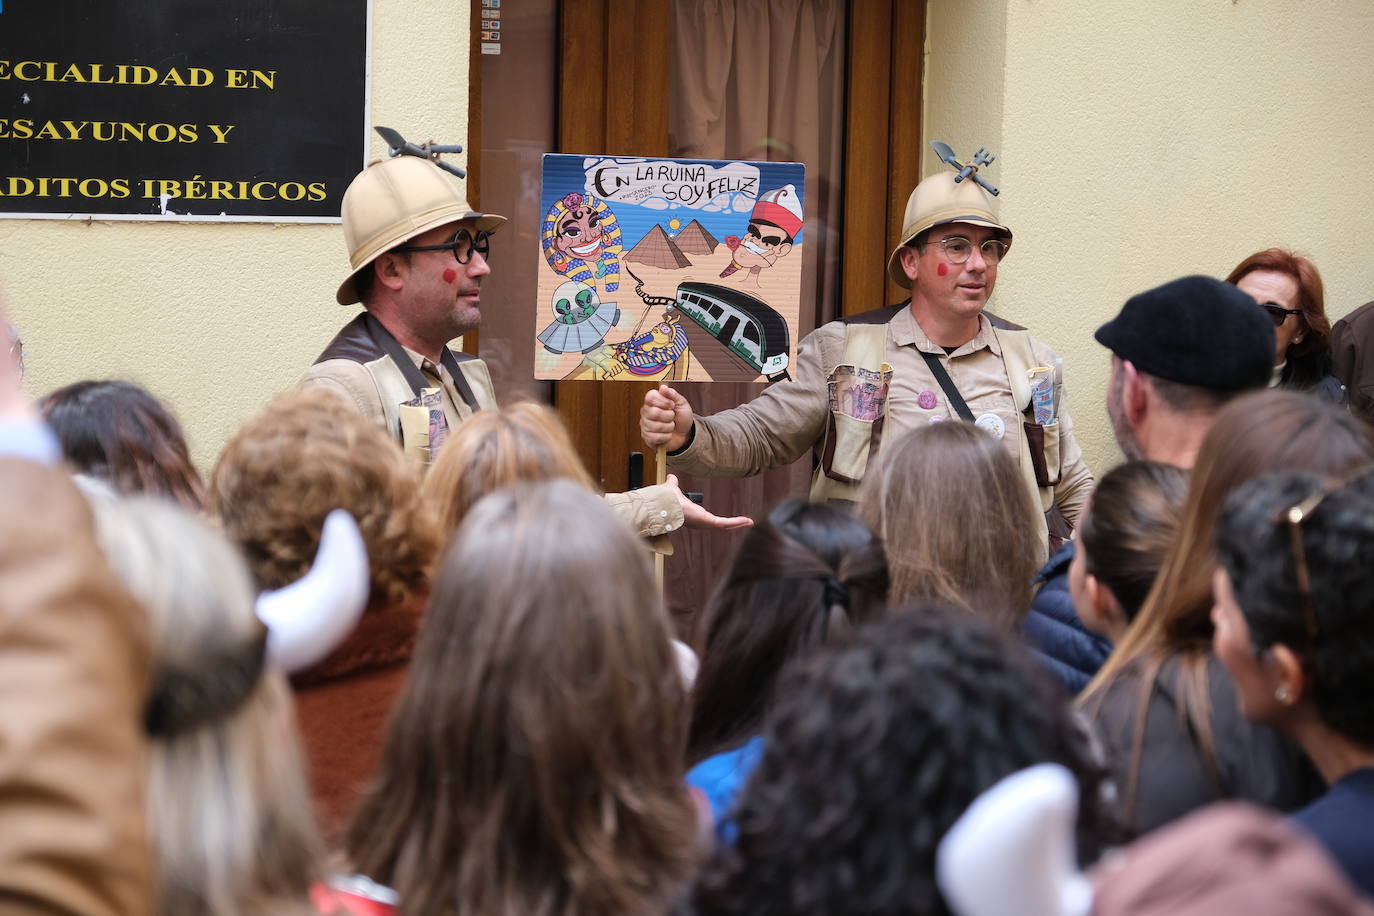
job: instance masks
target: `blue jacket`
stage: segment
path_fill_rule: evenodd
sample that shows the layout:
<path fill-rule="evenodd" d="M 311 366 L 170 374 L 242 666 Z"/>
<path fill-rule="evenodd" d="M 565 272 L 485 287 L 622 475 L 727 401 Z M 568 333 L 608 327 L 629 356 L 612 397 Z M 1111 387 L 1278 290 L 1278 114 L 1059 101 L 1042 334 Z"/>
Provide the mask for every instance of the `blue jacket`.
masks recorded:
<path fill-rule="evenodd" d="M 728 845 L 733 843 L 738 829 L 732 818 L 734 806 L 762 756 L 764 745 L 763 736 L 755 736 L 740 746 L 704 759 L 689 770 L 686 777 L 687 784 L 701 791 L 709 802 L 716 827 L 718 841 Z"/>
<path fill-rule="evenodd" d="M 1068 584 L 1068 569 L 1075 552 L 1075 542 L 1069 541 L 1053 556 L 1037 575 L 1035 581 L 1042 583 L 1033 600 L 1023 627 L 1023 636 L 1030 646 L 1072 694 L 1077 694 L 1085 687 L 1113 649 L 1110 642 L 1086 630 L 1076 614 Z"/>

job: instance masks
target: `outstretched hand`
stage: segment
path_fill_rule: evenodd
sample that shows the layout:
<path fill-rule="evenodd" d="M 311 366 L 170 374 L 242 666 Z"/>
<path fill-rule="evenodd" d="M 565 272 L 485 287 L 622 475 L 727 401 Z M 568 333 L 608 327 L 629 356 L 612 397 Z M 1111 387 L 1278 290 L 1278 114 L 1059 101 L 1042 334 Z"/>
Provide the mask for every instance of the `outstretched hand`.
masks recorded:
<path fill-rule="evenodd" d="M 694 421 L 692 408 L 683 396 L 667 385 L 661 385 L 646 392 L 640 415 L 640 430 L 644 443 L 651 448 L 666 447 L 668 451 L 675 451 L 681 448 L 686 442 Z"/>
<path fill-rule="evenodd" d="M 688 498 L 681 489 L 676 475 L 668 474 L 665 483 L 675 491 L 683 514 L 685 526 L 723 530 L 732 530 L 750 527 L 755 523 L 749 516 L 730 517 L 717 516 Z"/>

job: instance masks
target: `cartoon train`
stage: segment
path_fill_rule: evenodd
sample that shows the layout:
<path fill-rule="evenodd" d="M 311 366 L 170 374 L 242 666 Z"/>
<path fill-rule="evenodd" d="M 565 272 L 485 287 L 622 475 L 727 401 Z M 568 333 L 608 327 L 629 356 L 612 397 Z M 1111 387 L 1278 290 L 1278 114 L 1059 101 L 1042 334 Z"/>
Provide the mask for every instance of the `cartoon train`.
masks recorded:
<path fill-rule="evenodd" d="M 761 300 L 737 289 L 716 284 L 688 281 L 678 285 L 675 299 L 645 295 L 642 281 L 630 270 L 630 274 L 637 282 L 636 291 L 646 303 L 667 306 L 690 318 L 719 341 L 735 356 L 770 381 L 791 379 L 787 369 L 789 362 L 790 332 L 784 317 Z"/>

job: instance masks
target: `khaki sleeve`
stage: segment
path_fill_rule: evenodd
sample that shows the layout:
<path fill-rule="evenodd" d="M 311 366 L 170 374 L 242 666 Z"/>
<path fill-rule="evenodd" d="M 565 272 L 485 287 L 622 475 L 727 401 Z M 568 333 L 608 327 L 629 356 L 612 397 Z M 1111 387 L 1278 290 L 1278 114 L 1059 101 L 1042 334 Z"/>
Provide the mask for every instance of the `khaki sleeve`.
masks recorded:
<path fill-rule="evenodd" d="M 361 414 L 385 428 L 386 420 L 376 383 L 363 365 L 349 360 L 333 359 L 313 365 L 303 376 L 296 386 L 301 389 L 328 390 L 343 398 Z"/>
<path fill-rule="evenodd" d="M 683 526 L 684 516 L 675 491 L 666 485 L 656 485 L 621 493 L 605 494 L 607 506 L 640 536 L 650 540 L 650 545 L 656 552 L 671 556 L 673 550 L 665 535 Z"/>
<path fill-rule="evenodd" d="M 843 347 L 844 325 L 834 321 L 804 338 L 799 345 L 792 379 L 773 384 L 748 403 L 695 421 L 693 438 L 686 447 L 668 458 L 669 467 L 675 471 L 710 477 L 747 477 L 793 462 L 815 446 L 824 434 L 829 407 L 827 363 L 834 362 L 836 352 Z"/>
<path fill-rule="evenodd" d="M 0 914 L 147 914 L 155 909 L 142 786 L 146 768 L 142 713 L 147 687 L 149 647 L 145 615 L 114 577 L 97 546 L 89 508 L 68 477 L 59 471 L 12 458 L 0 458 L 0 697 L 5 698 L 0 718 Z"/>

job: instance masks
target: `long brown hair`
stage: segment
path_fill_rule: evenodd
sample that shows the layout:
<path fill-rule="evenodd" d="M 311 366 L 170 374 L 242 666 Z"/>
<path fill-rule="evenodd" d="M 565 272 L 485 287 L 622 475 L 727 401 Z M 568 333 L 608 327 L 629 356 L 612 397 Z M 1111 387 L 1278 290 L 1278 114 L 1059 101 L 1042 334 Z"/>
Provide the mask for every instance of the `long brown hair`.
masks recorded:
<path fill-rule="evenodd" d="M 1092 711 L 1099 707 L 1108 687 L 1132 666 L 1143 664 L 1135 736 L 1126 796 L 1129 805 L 1134 794 L 1143 742 L 1144 711 L 1163 663 L 1175 655 L 1181 659 L 1179 694 L 1181 710 L 1198 738 L 1205 758 L 1215 764 L 1210 704 L 1205 669 L 1211 646 L 1212 575 L 1216 565 L 1213 543 L 1216 520 L 1227 494 L 1242 483 L 1266 473 L 1287 469 L 1334 475 L 1374 460 L 1374 431 L 1339 409 L 1303 393 L 1273 389 L 1241 395 L 1221 410 L 1199 451 L 1175 540 L 1139 612 L 1100 670 L 1080 695 L 1079 702 Z"/>
<path fill-rule="evenodd" d="M 532 402 L 518 402 L 498 409 L 479 411 L 462 424 L 443 447 L 425 479 L 424 492 L 438 514 L 442 538 L 450 538 L 474 504 L 493 490 L 514 484 L 568 478 L 590 490 L 595 490 L 594 482 L 577 455 L 570 438 L 558 415 L 548 408 Z"/>
<path fill-rule="evenodd" d="M 478 503 L 442 559 L 409 679 L 394 709 L 378 773 L 349 827 L 345 847 L 356 870 L 397 890 L 401 914 L 468 913 L 575 916 L 662 912 L 689 875 L 695 848 L 695 811 L 683 781 L 686 699 L 670 642 L 669 621 L 656 591 L 647 552 L 595 495 L 568 480 L 496 491 Z"/>
<path fill-rule="evenodd" d="M 987 618 L 1008 632 L 1017 628 L 1030 605 L 1031 581 L 1041 561 L 1041 542 L 1035 531 L 1045 521 L 1023 484 L 1020 472 L 1002 444 L 972 424 L 950 420 L 918 428 L 884 447 L 877 470 L 867 475 L 859 495 L 859 514 L 884 541 L 891 578 L 891 601 L 894 606 L 921 600 L 936 600 Z"/>
<path fill-rule="evenodd" d="M 1298 317 L 1306 331 L 1302 341 L 1291 344 L 1284 357 L 1289 363 L 1284 376 L 1293 378 L 1298 387 L 1310 388 L 1331 372 L 1331 326 L 1324 307 L 1324 288 L 1319 272 L 1311 261 L 1293 252 L 1278 248 L 1269 248 L 1250 255 L 1232 270 L 1225 280 L 1235 285 L 1247 274 L 1259 270 L 1272 271 L 1287 275 L 1295 281 L 1298 290 L 1297 305 L 1302 314 Z"/>

